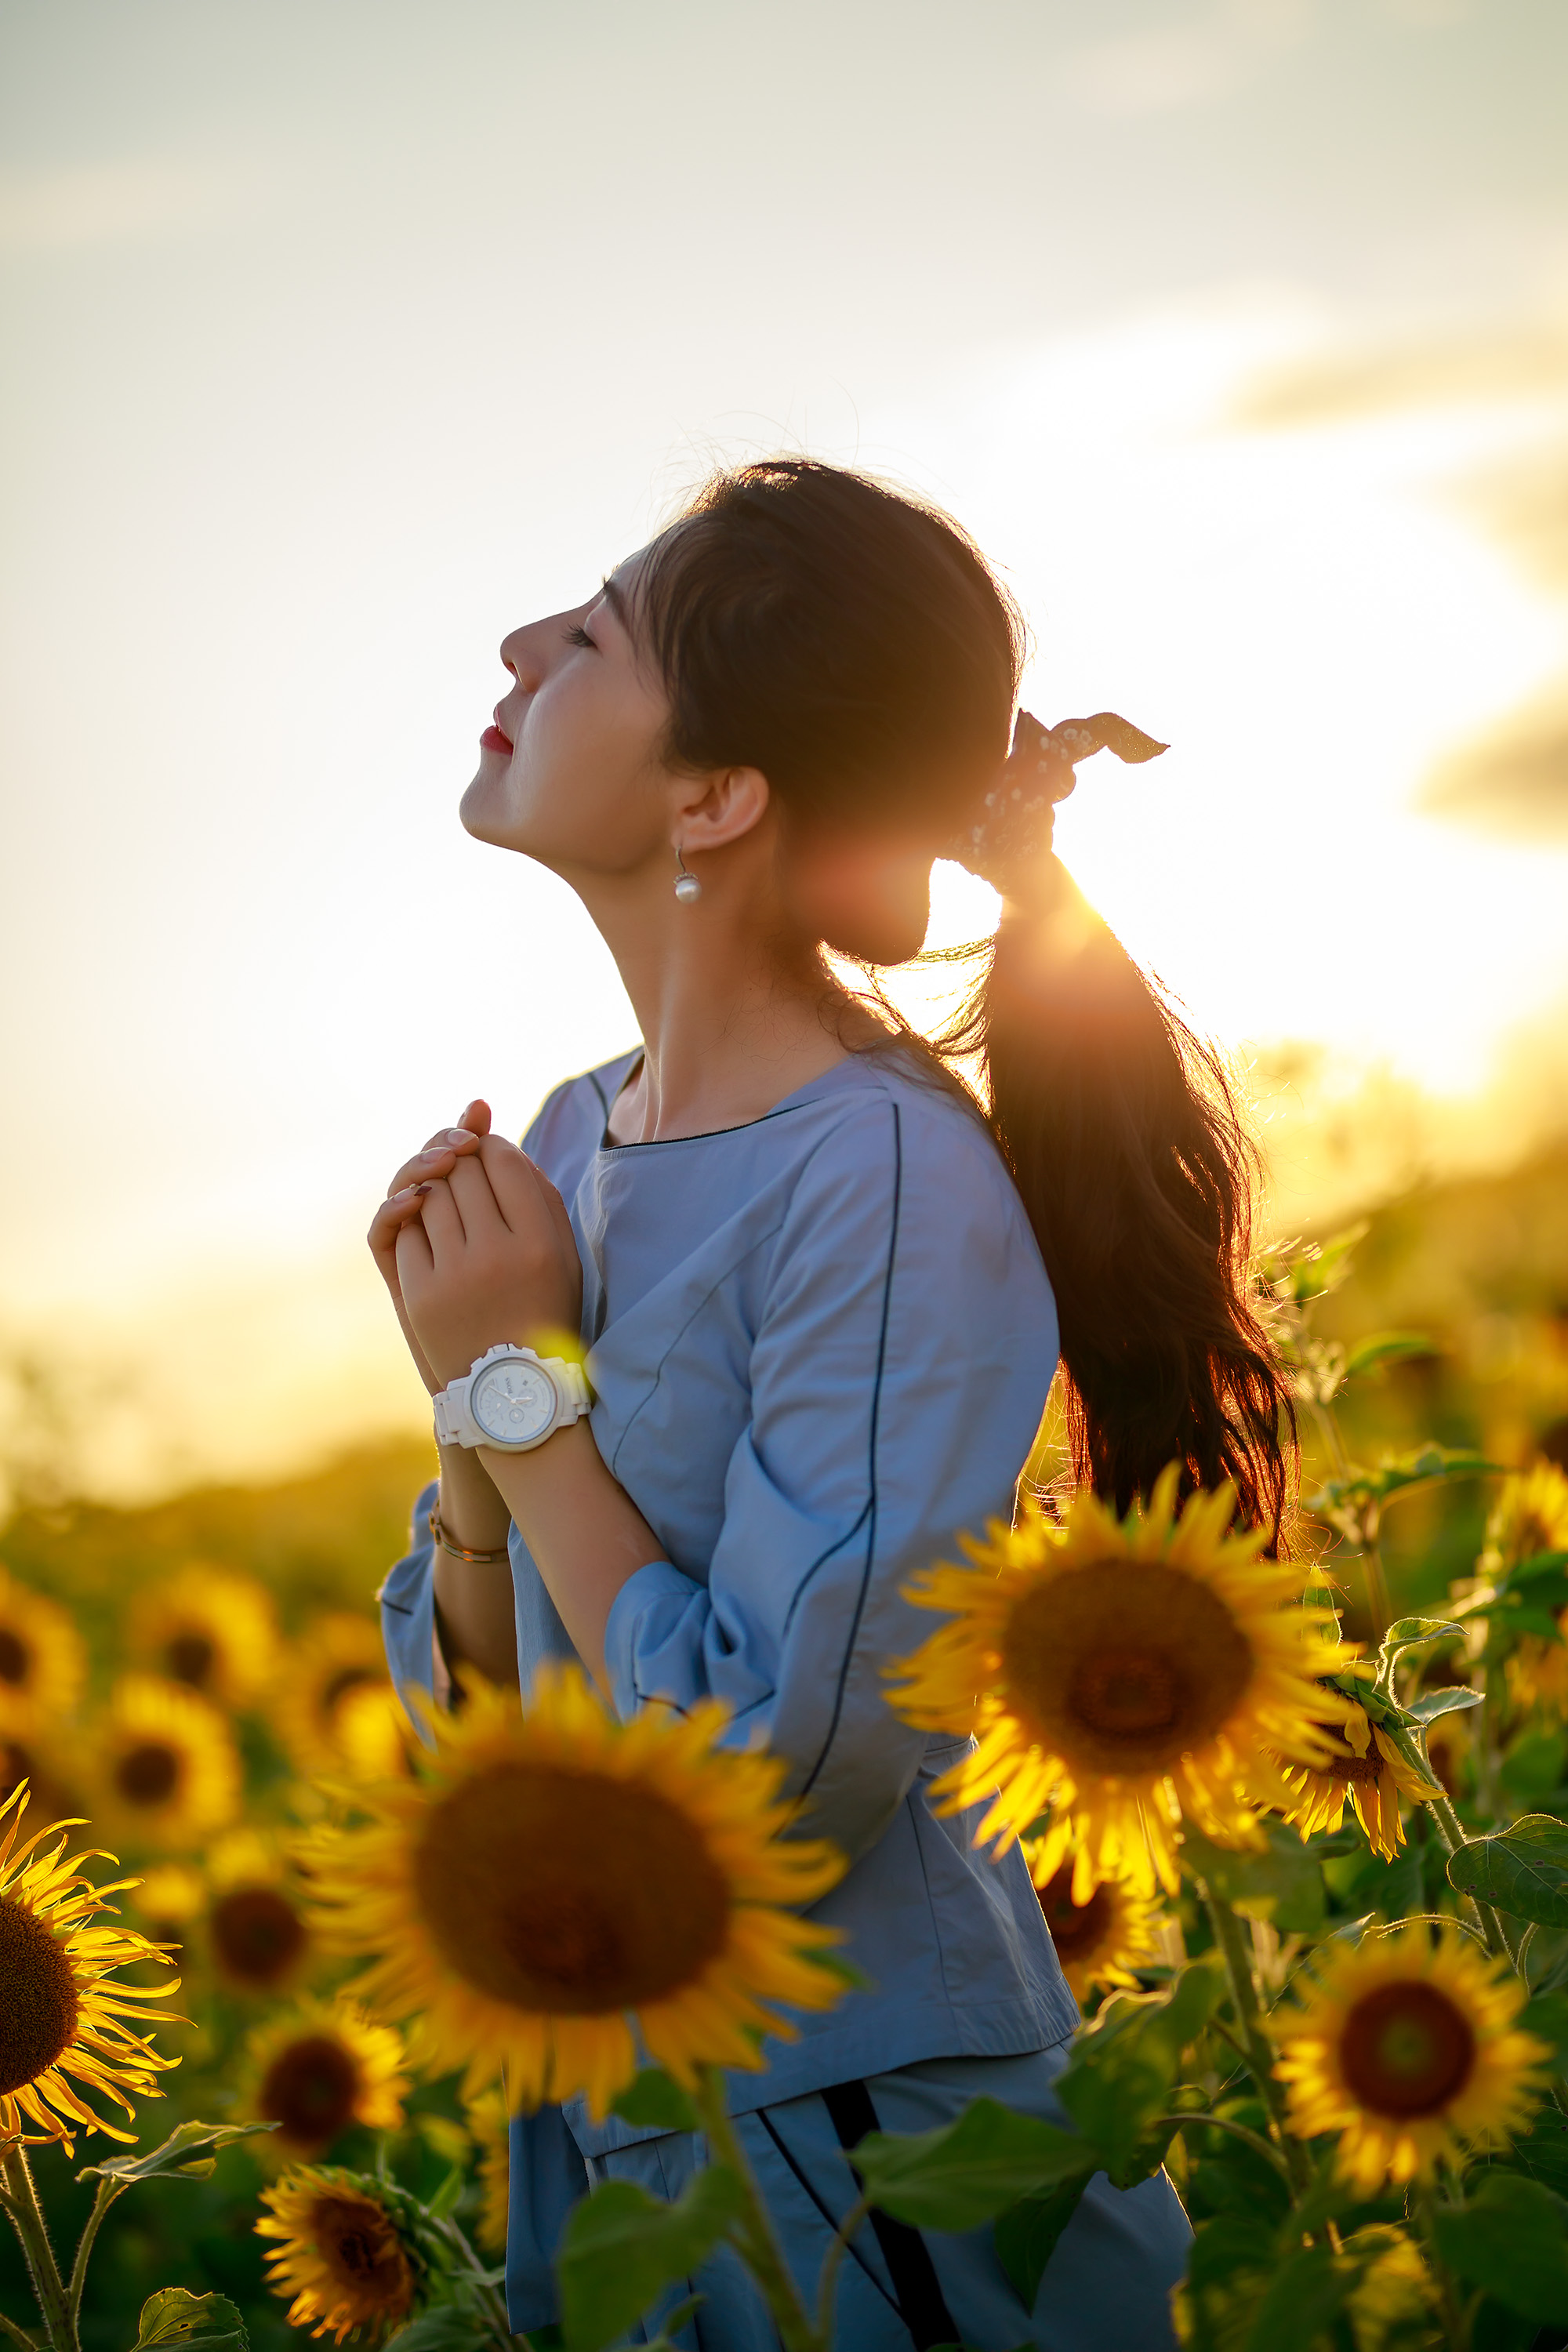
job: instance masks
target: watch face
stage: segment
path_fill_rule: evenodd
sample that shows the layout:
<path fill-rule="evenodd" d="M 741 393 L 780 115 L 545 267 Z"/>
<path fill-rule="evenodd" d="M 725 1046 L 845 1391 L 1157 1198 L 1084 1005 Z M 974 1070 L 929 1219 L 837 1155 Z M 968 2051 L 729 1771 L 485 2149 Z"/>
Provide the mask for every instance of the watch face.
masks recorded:
<path fill-rule="evenodd" d="M 515 1359 L 503 1360 L 487 1369 L 472 1383 L 469 1402 L 472 1418 L 485 1434 L 503 1445 L 519 1445 L 542 1436 L 556 1414 L 557 1400 L 553 1384 L 546 1374 L 531 1362 Z"/>

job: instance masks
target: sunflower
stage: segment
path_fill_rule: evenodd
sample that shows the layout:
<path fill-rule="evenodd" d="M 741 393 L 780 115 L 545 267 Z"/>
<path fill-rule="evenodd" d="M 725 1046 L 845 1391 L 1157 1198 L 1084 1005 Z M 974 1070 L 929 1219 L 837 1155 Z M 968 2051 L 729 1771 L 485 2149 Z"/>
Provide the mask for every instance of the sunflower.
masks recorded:
<path fill-rule="evenodd" d="M 0 1734 L 27 1736 L 54 1727 L 74 1709 L 86 1674 L 85 1647 L 68 1613 L 56 1602 L 9 1578 L 0 1569 Z"/>
<path fill-rule="evenodd" d="M 357 1758 L 345 1750 L 344 1730 L 364 1732 L 357 1703 L 344 1713 L 345 1702 L 367 1691 L 392 1694 L 380 1633 L 369 1618 L 336 1612 L 315 1619 L 289 1654 L 278 1680 L 275 1709 L 279 1728 L 298 1770 L 307 1775 L 353 1768 Z"/>
<path fill-rule="evenodd" d="M 1211 1840 L 1255 1845 L 1261 1836 L 1241 1783 L 1265 1742 L 1293 1760 L 1320 1761 L 1328 1752 L 1314 1669 L 1330 1612 L 1299 1606 L 1300 1572 L 1259 1560 L 1264 1534 L 1227 1535 L 1236 1498 L 1229 1487 L 1191 1496 L 1176 1519 L 1177 1467 L 1162 1473 L 1146 1512 L 1137 1507 L 1120 1523 L 1088 1489 L 1077 1495 L 1061 1527 L 1034 1514 L 1011 1531 L 994 1521 L 986 1543 L 962 1538 L 971 1567 L 941 1562 L 905 1589 L 908 1599 L 952 1618 L 916 1652 L 888 1670 L 901 1680 L 891 1702 L 906 1719 L 924 1728 L 973 1732 L 976 1746 L 932 1787 L 947 1812 L 991 1801 L 974 1837 L 1005 1849 L 1049 1809 L 1076 1849 L 1073 1896 L 1083 1904 L 1100 1878 L 1123 1874 L 1147 1896 L 1159 1880 L 1174 1895 L 1179 1884 L 1174 1830 L 1184 1811 Z"/>
<path fill-rule="evenodd" d="M 23 1740 L 0 1733 L 0 1801 L 10 1796 L 26 1782 L 38 1813 L 55 1821 L 79 1817 L 81 1810 L 56 1757 L 53 1747 L 34 1736 Z"/>
<path fill-rule="evenodd" d="M 1318 1727 L 1332 1752 L 1317 1765 L 1297 1765 L 1276 1756 L 1269 1759 L 1289 1794 L 1286 1802 L 1270 1798 L 1286 1821 L 1298 1828 L 1304 1843 L 1320 1830 L 1338 1831 L 1347 1797 L 1374 1853 L 1392 1863 L 1405 1842 L 1399 1799 L 1402 1792 L 1418 1802 L 1442 1796 L 1442 1788 L 1418 1775 L 1362 1707 L 1329 1690 L 1328 1696 L 1347 1709 L 1342 1727 L 1321 1722 Z"/>
<path fill-rule="evenodd" d="M 253 1702 L 266 1687 L 273 1670 L 278 1637 L 271 1601 L 265 1589 L 251 1579 L 195 1562 L 138 1595 L 130 1612 L 129 1638 L 132 1655 L 150 1671 L 184 1685 L 225 1706 L 242 1707 Z"/>
<path fill-rule="evenodd" d="M 1304 2139 L 1337 2131 L 1340 2171 L 1363 2198 L 1374 2197 L 1387 2179 L 1398 2185 L 1430 2175 L 1438 2159 L 1456 2156 L 1465 2142 L 1494 2142 L 1521 2128 L 1545 2091 L 1540 2066 L 1551 2054 L 1547 2045 L 1513 2027 L 1527 1991 L 1503 1961 L 1490 1959 L 1456 1928 L 1445 1928 L 1434 1941 L 1423 1924 L 1352 1948 L 1341 1944 L 1321 1947 L 1301 2007 L 1275 2011 L 1267 2026 L 1282 2051 L 1275 2071 L 1288 2085 L 1291 2128 Z"/>
<path fill-rule="evenodd" d="M 374 2021 L 353 2001 L 304 2002 L 294 2015 L 276 2019 L 254 2032 L 247 2042 L 239 2094 L 240 2107 L 247 2116 L 279 2126 L 273 2143 L 289 2156 L 316 2157 L 353 2124 L 378 2131 L 396 2130 L 403 2122 L 403 2100 L 409 2084 L 403 2038 L 392 2028 Z"/>
<path fill-rule="evenodd" d="M 193 1848 L 233 1818 L 242 1796 L 239 1761 L 226 1720 L 209 1703 L 183 1686 L 146 1675 L 128 1675 L 115 1686 L 97 1737 L 98 1791 L 95 1817 L 111 1824 L 114 1832 L 141 1846 Z"/>
<path fill-rule="evenodd" d="M 467 2115 L 470 2134 L 479 2152 L 479 2212 L 475 2234 L 480 2246 L 492 2253 L 504 2254 L 508 2240 L 510 2185 L 510 2119 L 504 2089 L 498 2083 L 468 2103 Z"/>
<path fill-rule="evenodd" d="M 1023 1842 L 1022 1848 L 1067 1983 L 1081 2007 L 1095 1990 L 1119 1987 L 1137 1989 L 1136 1968 L 1157 1958 L 1161 1948 L 1162 1918 L 1154 1903 L 1141 1894 L 1130 1879 L 1119 1874 L 1102 1877 L 1084 1903 L 1073 1901 L 1074 1858 L 1054 1860 L 1050 1836 Z"/>
<path fill-rule="evenodd" d="M 338 1948 L 376 1956 L 354 1988 L 395 2017 L 420 2011 L 422 2045 L 437 2067 L 467 2065 L 465 2096 L 473 2096 L 504 2067 L 514 2108 L 584 2092 L 598 2118 L 637 2065 L 630 2012 L 647 2054 L 689 2085 L 702 2063 L 759 2069 L 761 2035 L 792 2032 L 763 2002 L 825 2010 L 839 1997 L 841 1982 L 816 1959 L 837 1936 L 784 1907 L 813 1901 L 842 1874 L 843 1861 L 826 1844 L 782 1838 L 793 1810 L 778 1800 L 783 1761 L 717 1747 L 725 1711 L 704 1702 L 685 1717 L 651 1708 L 624 1726 L 609 1716 L 577 1667 L 542 1668 L 527 1706 L 474 1677 L 462 1713 L 432 1718 L 435 1746 L 414 1776 L 355 1790 L 368 1825 L 319 1833 L 311 1864 Z"/>
<path fill-rule="evenodd" d="M 132 2115 L 132 2098 L 159 2096 L 154 2074 L 179 2063 L 161 2055 L 124 2021 L 158 2021 L 159 2012 L 145 2005 L 177 1990 L 177 1979 L 153 1989 L 131 1988 L 111 1980 L 110 1971 L 130 1963 L 164 1960 L 153 1945 L 133 1931 L 105 1924 L 100 1915 L 115 1910 L 106 1898 L 135 1882 L 95 1885 L 80 1870 L 89 1854 L 66 1855 L 68 1824 L 56 1823 L 17 1844 L 28 1797 L 25 1785 L 0 1804 L 0 1980 L 6 1995 L 0 2004 L 0 2143 L 58 2141 L 72 2154 L 77 2132 L 93 2129 L 129 2143 L 137 2136 L 104 2120 L 84 2101 L 83 2091 L 100 2094 Z M 58 1841 L 47 1854 L 38 1849 L 58 1831 Z"/>
<path fill-rule="evenodd" d="M 244 1826 L 218 1840 L 209 1853 L 207 1868 L 212 1888 L 207 1922 L 209 1947 L 217 1973 L 231 1988 L 243 1992 L 274 1994 L 296 1980 L 310 1958 L 312 1942 L 296 1889 L 289 1883 L 285 1861 L 274 1842 Z"/>
<path fill-rule="evenodd" d="M 1478 1565 L 1482 1577 L 1497 1580 L 1515 1566 L 1543 1552 L 1568 1550 L 1568 1477 L 1556 1465 L 1542 1460 L 1527 1472 L 1508 1478 L 1488 1523 L 1486 1544 Z M 1553 1643 L 1536 1635 L 1525 1635 L 1506 1663 L 1510 1691 L 1516 1706 L 1524 1710 L 1538 1706 L 1555 1716 L 1568 1715 L 1568 1609 L 1564 1609 L 1556 1619 L 1563 1639 Z"/>
<path fill-rule="evenodd" d="M 271 2291 L 294 2297 L 287 2315 L 289 2325 L 321 2336 L 331 2332 L 337 2342 L 363 2329 L 378 2339 L 408 2316 L 417 2294 L 417 2255 L 395 2208 L 399 2201 L 390 2183 L 374 2182 L 336 2168 L 300 2166 L 260 2195 L 271 2216 L 256 2223 L 256 2234 L 281 2242 L 268 2256 Z"/>

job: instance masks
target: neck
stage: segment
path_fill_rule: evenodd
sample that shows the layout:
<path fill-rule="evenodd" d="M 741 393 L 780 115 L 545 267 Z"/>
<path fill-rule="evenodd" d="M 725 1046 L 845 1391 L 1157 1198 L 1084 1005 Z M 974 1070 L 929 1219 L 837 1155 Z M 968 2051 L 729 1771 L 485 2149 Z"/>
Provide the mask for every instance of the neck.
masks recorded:
<path fill-rule="evenodd" d="M 667 1139 L 747 1124 L 844 1058 L 847 1048 L 825 1013 L 824 987 L 814 960 L 786 940 L 766 897 L 735 864 L 708 859 L 702 897 L 690 906 L 678 902 L 662 867 L 656 876 L 579 883 L 579 892 L 615 959 L 639 1024 L 645 1056 L 641 1078 L 616 1125 L 617 1141 Z"/>

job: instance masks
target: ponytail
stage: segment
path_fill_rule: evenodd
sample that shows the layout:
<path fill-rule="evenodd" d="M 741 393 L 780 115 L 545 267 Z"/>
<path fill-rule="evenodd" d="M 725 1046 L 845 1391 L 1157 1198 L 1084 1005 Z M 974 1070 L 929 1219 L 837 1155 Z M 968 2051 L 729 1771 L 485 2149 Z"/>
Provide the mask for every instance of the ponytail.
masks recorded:
<path fill-rule="evenodd" d="M 1268 1528 L 1278 1549 L 1289 1493 L 1285 1428 L 1294 1439 L 1294 1411 L 1271 1339 L 1250 1297 L 1251 1202 L 1257 1160 L 1222 1064 L 1159 995 L 1052 855 L 1027 908 L 1007 906 L 979 998 L 938 1050 L 983 1051 L 989 1081 L 989 1122 L 1035 1231 L 1057 1301 L 1068 1440 L 1074 1474 L 1122 1512 L 1172 1459 L 1182 1463 L 1185 1489 L 1232 1482 L 1246 1522 Z"/>

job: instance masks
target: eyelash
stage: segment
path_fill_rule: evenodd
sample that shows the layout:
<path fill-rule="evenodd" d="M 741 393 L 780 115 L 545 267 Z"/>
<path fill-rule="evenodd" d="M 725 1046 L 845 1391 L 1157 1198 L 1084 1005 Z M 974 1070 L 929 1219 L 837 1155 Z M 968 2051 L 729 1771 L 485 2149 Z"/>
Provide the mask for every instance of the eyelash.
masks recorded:
<path fill-rule="evenodd" d="M 575 625 L 565 632 L 565 643 L 593 650 L 597 650 L 596 643 L 581 625 Z"/>

